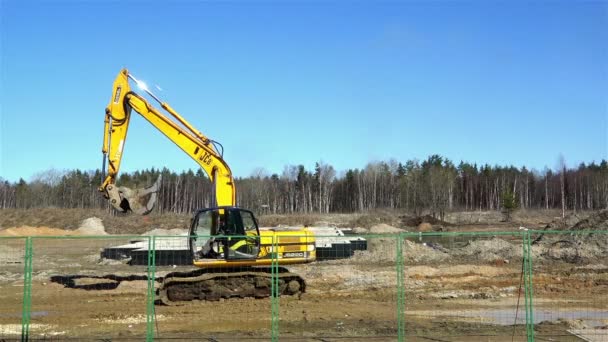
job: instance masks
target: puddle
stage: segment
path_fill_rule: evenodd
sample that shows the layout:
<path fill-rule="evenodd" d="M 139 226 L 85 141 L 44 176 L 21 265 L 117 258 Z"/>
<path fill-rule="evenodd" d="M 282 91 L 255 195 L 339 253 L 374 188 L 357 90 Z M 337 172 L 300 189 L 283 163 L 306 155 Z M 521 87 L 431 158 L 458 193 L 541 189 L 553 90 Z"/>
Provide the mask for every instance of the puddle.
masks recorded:
<path fill-rule="evenodd" d="M 560 319 L 565 320 L 583 320 L 591 327 L 602 327 L 608 325 L 608 311 L 604 310 L 551 310 L 535 309 L 533 313 L 534 317 L 534 324 L 546 321 L 554 322 Z M 493 323 L 503 325 L 514 325 L 516 313 L 515 309 L 506 310 L 504 309 L 498 309 L 496 310 L 472 311 L 458 311 L 448 315 L 454 317 L 463 317 L 478 318 L 484 322 Z M 525 308 L 520 308 L 517 314 L 517 324 L 525 324 Z"/>

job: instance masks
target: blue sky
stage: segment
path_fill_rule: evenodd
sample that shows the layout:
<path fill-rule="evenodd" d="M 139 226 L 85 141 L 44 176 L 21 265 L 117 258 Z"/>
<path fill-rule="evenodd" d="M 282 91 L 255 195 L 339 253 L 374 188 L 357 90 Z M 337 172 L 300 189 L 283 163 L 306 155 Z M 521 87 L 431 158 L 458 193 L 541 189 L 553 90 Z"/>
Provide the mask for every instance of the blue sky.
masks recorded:
<path fill-rule="evenodd" d="M 0 115 L 0 177 L 14 181 L 50 168 L 91 170 L 101 166 L 101 146 L 104 110 L 110 97 L 113 79 L 123 66 L 139 78 L 164 89 L 156 92 L 206 135 L 223 143 L 226 158 L 236 176 L 246 176 L 259 167 L 280 174 L 285 164 L 302 164 L 311 169 L 319 159 L 341 170 L 364 167 L 368 161 L 394 159 L 402 161 L 438 153 L 456 161 L 522 166 L 532 168 L 555 167 L 561 153 L 570 166 L 608 157 L 608 2 L 495 2 L 491 1 L 375 2 L 370 1 L 226 2 L 180 1 L 173 5 L 126 1 L 24 1 L 0 0 Z M 165 166 L 173 170 L 196 169 L 197 165 L 138 115 L 132 119 L 121 171 Z"/>

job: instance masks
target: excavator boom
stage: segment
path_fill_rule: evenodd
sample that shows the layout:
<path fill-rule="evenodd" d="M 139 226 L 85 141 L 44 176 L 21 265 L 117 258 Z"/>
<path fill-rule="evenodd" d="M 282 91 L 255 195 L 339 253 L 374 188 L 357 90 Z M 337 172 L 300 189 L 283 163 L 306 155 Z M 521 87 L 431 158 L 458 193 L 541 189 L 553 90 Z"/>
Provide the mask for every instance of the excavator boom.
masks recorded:
<path fill-rule="evenodd" d="M 152 210 L 160 184 L 160 177 L 152 187 L 134 190 L 124 187 L 118 187 L 115 183 L 120 167 L 132 109 L 138 113 L 173 142 L 202 167 L 214 184 L 216 206 L 230 206 L 235 205 L 235 191 L 233 179 L 230 169 L 223 159 L 222 153 L 216 148 L 219 144 L 199 132 L 170 106 L 161 100 L 146 88 L 144 84 L 129 73 L 127 69 L 122 69 L 114 81 L 112 95 L 105 114 L 103 145 L 102 150 L 104 167 L 107 161 L 108 171 L 99 189 L 116 209 L 123 212 L 130 211 L 140 214 L 147 214 Z M 129 80 L 133 81 L 159 103 L 161 107 L 169 116 L 153 106 L 142 96 L 132 91 Z"/>

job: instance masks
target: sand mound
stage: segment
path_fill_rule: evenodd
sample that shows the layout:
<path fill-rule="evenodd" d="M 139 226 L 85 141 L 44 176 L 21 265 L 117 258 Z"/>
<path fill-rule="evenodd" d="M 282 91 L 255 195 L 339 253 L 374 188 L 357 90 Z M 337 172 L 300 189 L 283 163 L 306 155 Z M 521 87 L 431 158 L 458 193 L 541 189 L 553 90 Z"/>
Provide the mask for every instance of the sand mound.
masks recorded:
<path fill-rule="evenodd" d="M 445 221 L 451 224 L 474 224 L 478 223 L 485 224 L 492 224 L 503 220 L 503 215 L 498 211 L 494 210 L 488 211 L 475 210 L 473 211 L 462 211 L 458 212 L 446 213 Z"/>
<path fill-rule="evenodd" d="M 86 235 L 107 235 L 102 224 L 100 219 L 96 217 L 92 217 L 83 221 L 78 229 L 74 230 L 68 230 L 43 226 L 34 227 L 30 226 L 25 226 L 13 227 L 2 230 L 0 230 L 0 236 L 63 236 Z"/>
<path fill-rule="evenodd" d="M 560 217 L 553 220 L 552 222 L 545 226 L 544 230 L 572 230 L 595 229 L 608 229 L 608 210 L 603 210 L 593 214 L 577 212 L 568 214 L 563 218 Z"/>
<path fill-rule="evenodd" d="M 498 211 L 484 211 L 477 210 L 473 211 L 446 213 L 445 221 L 451 224 L 477 224 L 475 223 L 490 224 L 495 223 L 503 220 L 503 215 Z"/>
<path fill-rule="evenodd" d="M 395 262 L 396 258 L 396 243 L 397 239 L 391 238 L 374 238 L 368 240 L 368 250 L 362 251 L 356 251 L 353 257 L 354 261 L 367 262 Z M 404 240 L 402 250 L 403 260 L 409 263 L 428 262 L 437 262 L 442 261 L 450 256 L 446 253 L 438 250 L 427 244 L 416 243 L 408 240 Z"/>
<path fill-rule="evenodd" d="M 56 236 L 73 235 L 77 235 L 76 231 L 72 231 L 42 226 L 41 227 L 21 226 L 19 227 L 13 227 L 0 231 L 0 236 Z"/>
<path fill-rule="evenodd" d="M 571 230 L 586 230 L 584 229 L 593 230 L 608 230 L 608 209 L 602 210 L 589 216 L 588 217 L 578 221 L 576 224 L 572 225 Z"/>
<path fill-rule="evenodd" d="M 107 235 L 101 219 L 97 217 L 91 217 L 83 220 L 79 227 L 76 231 L 78 235 Z"/>
<path fill-rule="evenodd" d="M 453 255 L 463 257 L 472 258 L 477 260 L 490 262 L 499 259 L 506 259 L 521 258 L 523 253 L 520 245 L 512 244 L 502 239 L 496 238 L 486 240 L 477 240 L 471 241 L 464 247 L 458 250 L 454 251 Z"/>
<path fill-rule="evenodd" d="M 427 232 L 432 231 L 433 228 L 431 224 L 427 222 L 423 222 L 419 224 L 417 228 L 419 232 Z"/>
<path fill-rule="evenodd" d="M 571 263 L 594 262 L 608 258 L 608 237 L 603 234 L 601 235 L 590 234 L 581 236 L 551 237 L 543 240 L 539 246 L 541 256 L 551 259 L 565 261 Z"/>
<path fill-rule="evenodd" d="M 356 227 L 352 229 L 352 232 L 355 234 L 365 234 L 369 233 L 369 230 L 365 228 L 360 227 Z"/>
<path fill-rule="evenodd" d="M 417 227 L 424 223 L 427 223 L 434 226 L 442 227 L 451 226 L 452 224 L 448 222 L 440 220 L 430 215 L 424 215 L 422 216 L 413 217 L 407 216 L 401 216 L 400 218 L 403 225 L 410 227 Z"/>
<path fill-rule="evenodd" d="M 377 224 L 379 225 L 375 225 L 370 228 L 370 233 L 375 234 L 394 233 L 398 233 L 402 232 L 402 230 L 386 224 Z"/>
<path fill-rule="evenodd" d="M 448 254 L 438 249 L 431 245 L 418 243 L 407 240 L 405 240 L 403 249 L 402 253 L 404 257 L 405 261 L 412 262 L 435 262 L 442 261 L 448 258 L 450 256 Z"/>
<path fill-rule="evenodd" d="M 608 234 L 586 233 L 580 232 L 587 230 L 608 230 L 608 210 L 602 210 L 591 214 L 580 214 L 576 213 L 570 214 L 564 219 L 558 219 L 546 226 L 545 230 L 562 230 L 570 232 L 570 234 L 556 235 L 540 234 L 533 242 L 542 257 L 550 259 L 566 261 L 570 263 L 591 262 L 608 257 Z"/>

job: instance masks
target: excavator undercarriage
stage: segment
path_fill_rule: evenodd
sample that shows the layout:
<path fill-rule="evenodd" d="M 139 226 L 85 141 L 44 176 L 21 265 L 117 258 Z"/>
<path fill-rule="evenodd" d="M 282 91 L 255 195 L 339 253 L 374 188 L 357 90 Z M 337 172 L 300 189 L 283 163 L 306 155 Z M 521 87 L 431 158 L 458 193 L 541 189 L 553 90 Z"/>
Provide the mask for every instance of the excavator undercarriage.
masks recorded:
<path fill-rule="evenodd" d="M 187 272 L 176 272 L 168 274 L 157 291 L 157 301 L 165 305 L 181 305 L 195 300 L 208 301 L 216 301 L 221 299 L 254 297 L 255 298 L 264 298 L 272 296 L 272 273 L 270 267 L 252 267 L 248 268 L 206 270 L 202 269 Z M 282 267 L 277 268 L 277 295 L 300 295 L 305 292 L 306 285 L 304 279 Z"/>

